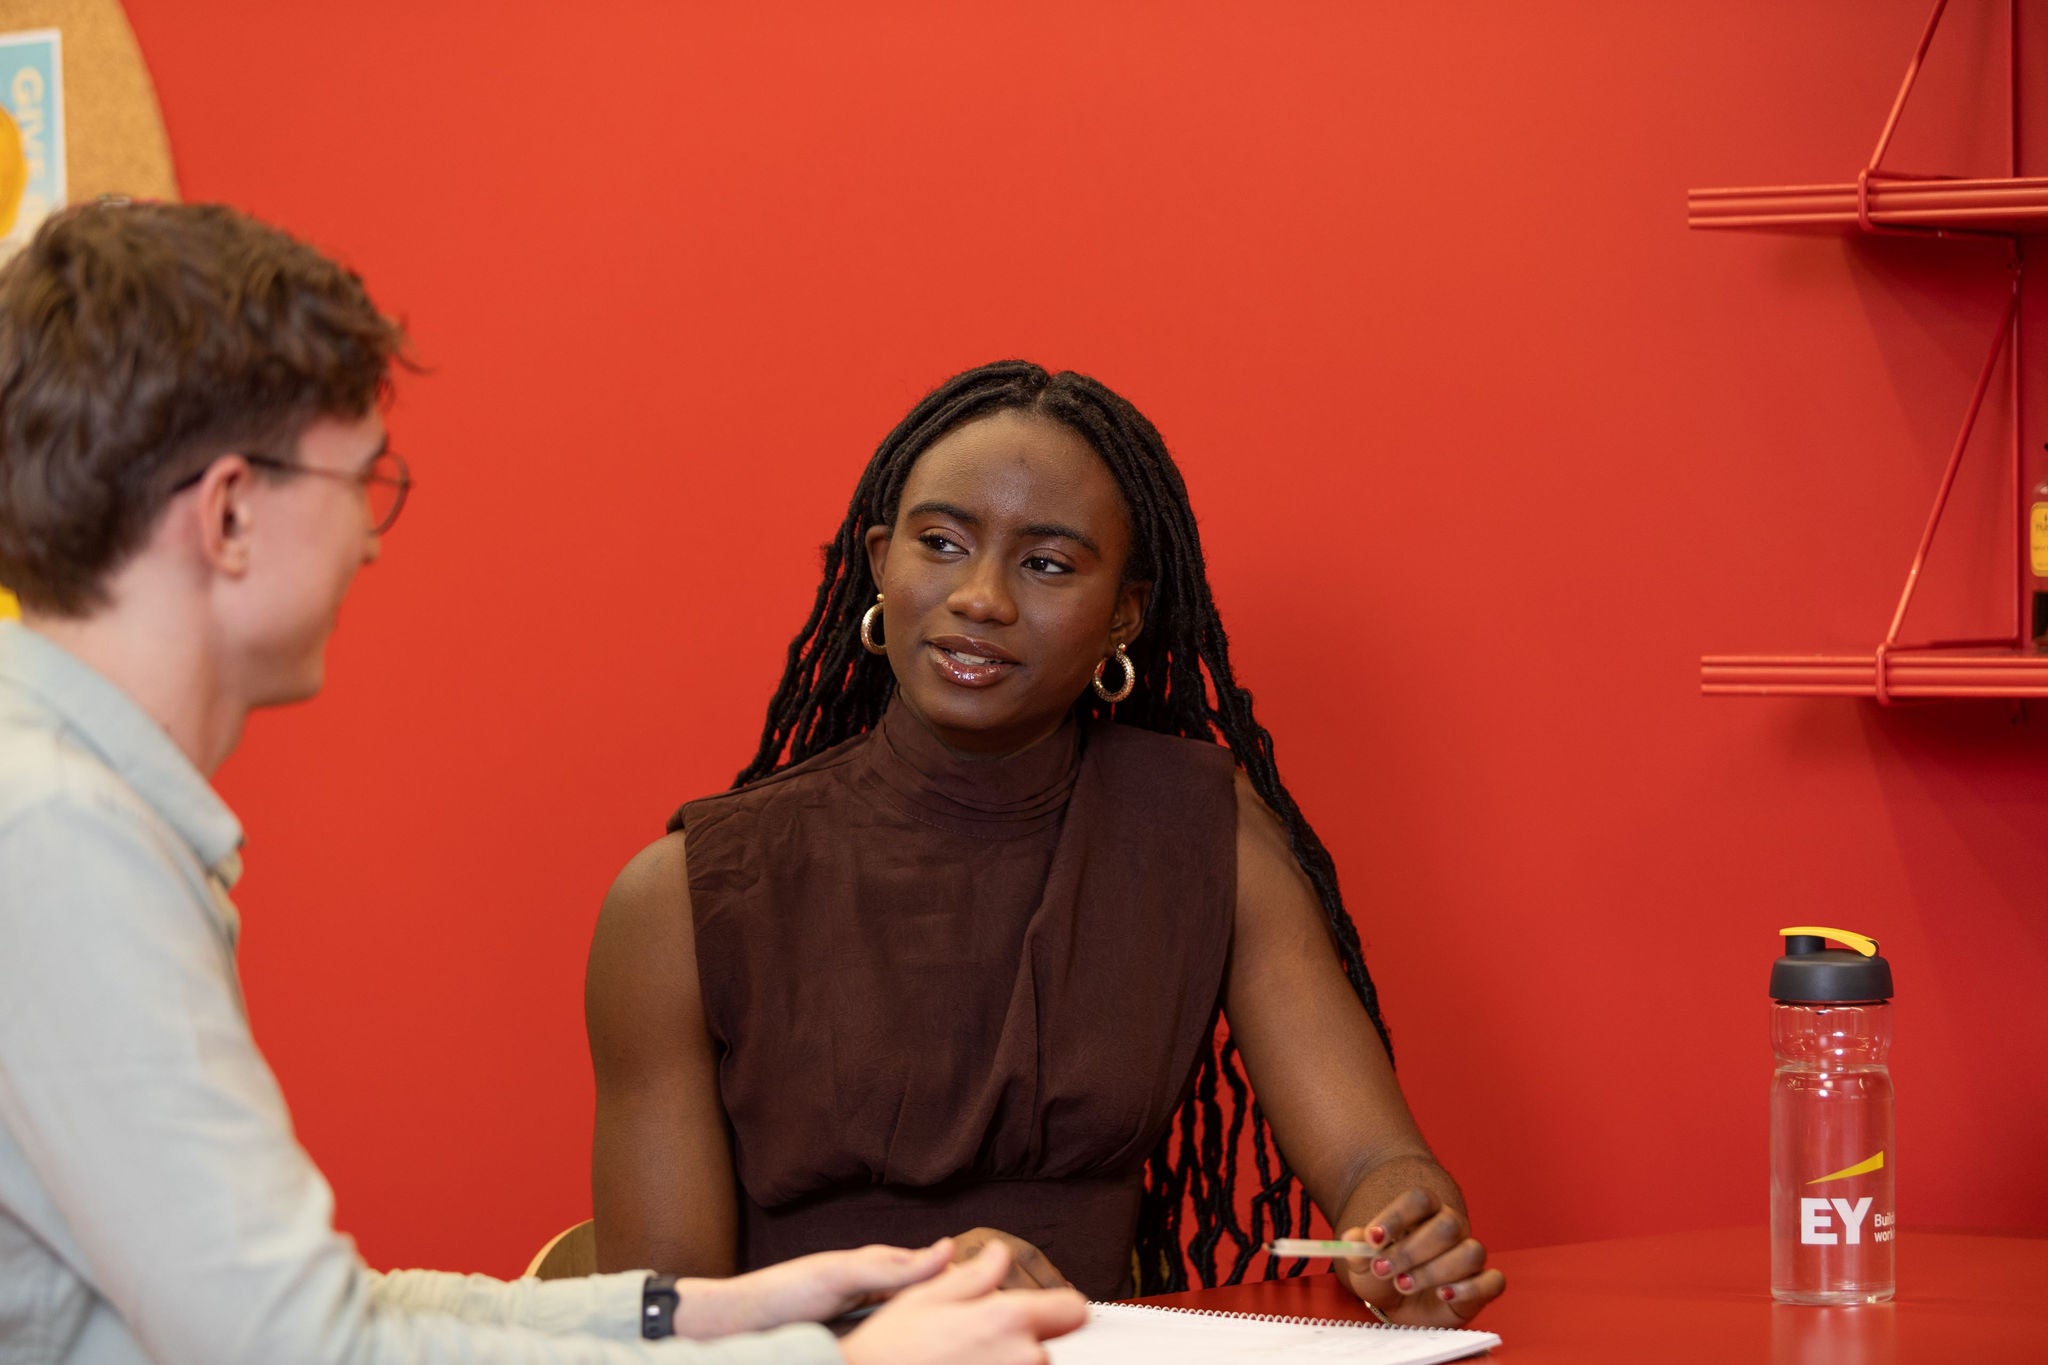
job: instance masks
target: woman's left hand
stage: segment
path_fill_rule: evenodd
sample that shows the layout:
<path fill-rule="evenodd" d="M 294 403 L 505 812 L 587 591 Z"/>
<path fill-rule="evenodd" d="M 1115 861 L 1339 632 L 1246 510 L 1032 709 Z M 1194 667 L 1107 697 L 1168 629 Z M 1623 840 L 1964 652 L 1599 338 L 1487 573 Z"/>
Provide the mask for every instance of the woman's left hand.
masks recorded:
<path fill-rule="evenodd" d="M 1499 1269 L 1486 1267 L 1486 1249 L 1470 1235 L 1465 1215 L 1425 1188 L 1412 1188 L 1392 1200 L 1367 1226 L 1346 1229 L 1341 1238 L 1368 1242 L 1380 1249 L 1373 1256 L 1340 1260 L 1335 1268 L 1351 1290 L 1394 1322 L 1408 1325 L 1456 1327 L 1469 1320 L 1505 1289 L 1505 1277 Z"/>
<path fill-rule="evenodd" d="M 1039 1289 L 1072 1288 L 1071 1284 L 1043 1251 L 1028 1241 L 1002 1230 L 986 1227 L 975 1227 L 952 1237 L 955 1263 L 971 1260 L 988 1242 L 1000 1242 L 1008 1248 L 1011 1260 L 1009 1272 L 998 1289 Z"/>

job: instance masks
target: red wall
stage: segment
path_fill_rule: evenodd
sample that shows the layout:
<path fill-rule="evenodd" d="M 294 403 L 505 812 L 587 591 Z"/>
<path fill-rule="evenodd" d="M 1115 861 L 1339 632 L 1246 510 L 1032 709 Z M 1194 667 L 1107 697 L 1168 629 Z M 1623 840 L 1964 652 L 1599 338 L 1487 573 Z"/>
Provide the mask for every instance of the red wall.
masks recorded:
<path fill-rule="evenodd" d="M 583 949 L 609 877 L 683 798 L 721 787 L 744 758 L 858 467 L 913 397 L 956 368 L 1015 353 L 1098 374 L 1134 398 L 1169 435 L 1205 521 L 1213 582 L 1288 781 L 1338 856 L 1426 1131 L 1468 1190 L 1481 1235 L 1500 1246 L 1761 1221 L 1765 1197 L 1766 974 L 1781 924 L 1832 921 L 1879 935 L 1899 977 L 1900 1205 L 1908 1225 L 2048 1230 L 2048 1023 L 2048 718 L 2011 705 L 1702 700 L 1700 653 L 1874 645 L 1996 314 L 1997 249 L 1688 233 L 1686 187 L 1846 178 L 1867 154 L 1926 12 L 1925 0 L 1555 0 L 1548 4 L 539 5 L 129 0 L 189 198 L 232 200 L 347 256 L 410 324 L 431 375 L 405 383 L 390 425 L 421 487 L 345 614 L 321 704 L 258 719 L 222 781 L 250 828 L 245 969 L 256 1026 L 369 1259 L 511 1272 L 548 1233 L 585 1215 L 590 1091 L 579 1016 Z M 2000 91 L 2003 4 L 1956 4 L 1891 164 L 1997 172 L 2006 156 Z M 1988 476 L 1966 475 L 1918 624 L 1969 630 L 1995 621 L 2007 515 Z M 2004 409 L 1987 416 L 1976 458 L 1997 457 Z"/>

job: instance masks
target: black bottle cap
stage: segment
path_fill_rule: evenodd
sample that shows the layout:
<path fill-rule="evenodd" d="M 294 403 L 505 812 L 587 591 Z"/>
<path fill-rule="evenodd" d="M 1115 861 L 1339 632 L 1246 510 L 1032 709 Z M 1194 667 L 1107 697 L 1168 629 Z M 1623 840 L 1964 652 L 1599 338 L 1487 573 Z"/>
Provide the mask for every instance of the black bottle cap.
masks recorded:
<path fill-rule="evenodd" d="M 1785 934 L 1785 955 L 1776 960 L 1772 970 L 1769 990 L 1774 1001 L 1803 1004 L 1839 1004 L 1889 1001 L 1894 992 L 1890 964 L 1875 952 L 1876 942 L 1870 941 L 1873 952 L 1868 956 L 1852 949 L 1827 949 L 1826 938 L 1814 933 Z"/>

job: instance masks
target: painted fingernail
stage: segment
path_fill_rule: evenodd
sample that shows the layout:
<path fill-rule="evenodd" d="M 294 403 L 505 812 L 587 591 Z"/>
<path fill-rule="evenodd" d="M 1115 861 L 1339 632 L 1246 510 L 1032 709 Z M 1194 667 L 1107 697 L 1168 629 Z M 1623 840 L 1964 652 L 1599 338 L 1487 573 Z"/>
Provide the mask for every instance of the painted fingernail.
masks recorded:
<path fill-rule="evenodd" d="M 1387 1239 L 1386 1230 L 1381 1226 L 1375 1225 L 1369 1227 L 1366 1232 L 1366 1238 L 1375 1247 L 1384 1245 Z"/>
<path fill-rule="evenodd" d="M 1448 1302 L 1455 1298 L 1455 1288 L 1452 1286 L 1444 1286 L 1438 1290 L 1439 1297 L 1443 1300 Z"/>
<path fill-rule="evenodd" d="M 1395 1277 L 1394 1284 L 1403 1292 L 1411 1292 L 1414 1287 L 1414 1281 L 1412 1275 L 1404 1273 Z"/>
<path fill-rule="evenodd" d="M 1389 1259 L 1381 1258 L 1373 1261 L 1372 1269 L 1375 1274 L 1385 1278 L 1391 1273 L 1391 1263 Z"/>

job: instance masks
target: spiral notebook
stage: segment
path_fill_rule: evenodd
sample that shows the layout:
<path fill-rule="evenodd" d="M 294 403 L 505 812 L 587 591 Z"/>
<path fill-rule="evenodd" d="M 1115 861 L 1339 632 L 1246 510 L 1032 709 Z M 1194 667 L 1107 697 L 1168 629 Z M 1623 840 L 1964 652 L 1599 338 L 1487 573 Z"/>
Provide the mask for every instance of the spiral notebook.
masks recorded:
<path fill-rule="evenodd" d="M 1358 1362 L 1370 1365 L 1432 1365 L 1475 1355 L 1501 1344 L 1498 1335 L 1474 1330 L 1407 1327 L 1300 1317 L 1275 1317 L 1129 1304 L 1091 1304 L 1089 1321 L 1076 1332 L 1044 1343 L 1052 1365 L 1240 1365 L 1244 1362 L 1320 1360 Z"/>

